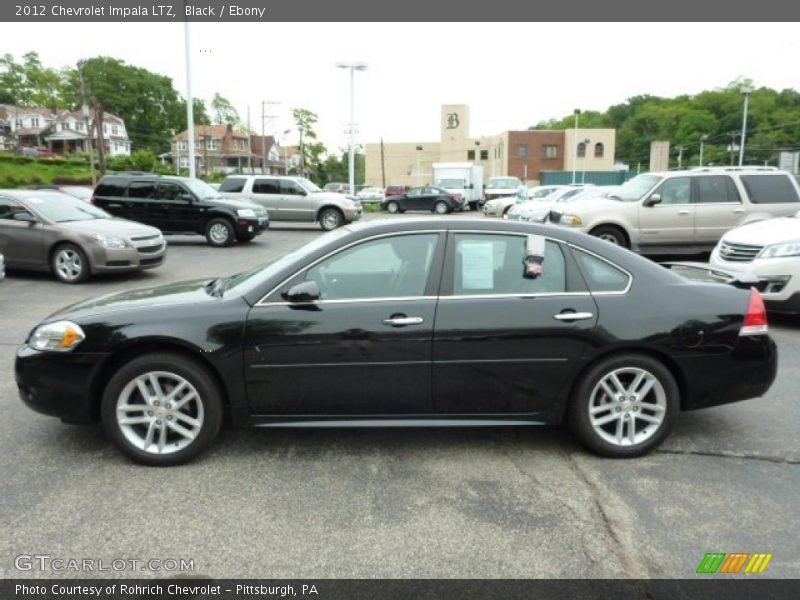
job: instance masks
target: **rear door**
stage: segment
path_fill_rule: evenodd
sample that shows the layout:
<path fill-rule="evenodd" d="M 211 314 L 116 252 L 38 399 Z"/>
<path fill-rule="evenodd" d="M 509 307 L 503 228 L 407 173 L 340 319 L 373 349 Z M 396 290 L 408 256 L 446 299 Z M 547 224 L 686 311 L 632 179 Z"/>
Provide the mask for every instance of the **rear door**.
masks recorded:
<path fill-rule="evenodd" d="M 559 394 L 570 377 L 597 324 L 597 309 L 567 248 L 553 239 L 545 241 L 541 275 L 534 279 L 524 277 L 524 261 L 528 235 L 512 233 L 456 232 L 450 234 L 434 333 L 433 352 L 433 397 L 437 412 L 466 415 L 487 414 L 511 414 L 528 415 L 553 409 L 560 398 Z"/>
<path fill-rule="evenodd" d="M 274 178 L 262 177 L 256 177 L 253 181 L 250 199 L 266 209 L 271 220 L 281 220 L 282 216 L 280 210 L 283 204 L 280 187 L 280 180 Z"/>
<path fill-rule="evenodd" d="M 154 226 L 164 231 L 169 231 L 166 227 L 167 217 L 167 211 L 155 205 L 156 184 L 154 179 L 132 179 L 129 184 L 124 202 L 127 207 L 125 218 Z"/>
<path fill-rule="evenodd" d="M 651 206 L 645 205 L 646 199 L 639 203 L 639 226 L 641 233 L 641 246 L 644 253 L 653 247 L 664 248 L 672 247 L 681 248 L 694 242 L 695 206 L 692 201 L 692 183 L 690 177 L 673 177 L 664 180 L 648 197 L 659 196 L 661 201 Z"/>
<path fill-rule="evenodd" d="M 695 243 L 711 246 L 715 245 L 726 232 L 735 227 L 742 221 L 745 215 L 745 209 L 741 198 L 732 177 L 728 175 L 700 175 L 693 178 L 693 193 L 695 208 Z"/>

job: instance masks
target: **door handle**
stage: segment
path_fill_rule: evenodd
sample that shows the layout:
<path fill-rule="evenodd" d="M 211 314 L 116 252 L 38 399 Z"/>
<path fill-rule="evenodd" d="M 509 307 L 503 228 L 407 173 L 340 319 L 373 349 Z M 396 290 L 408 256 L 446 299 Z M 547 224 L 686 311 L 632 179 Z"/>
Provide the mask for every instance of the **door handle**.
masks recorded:
<path fill-rule="evenodd" d="M 744 214 L 744 212 L 745 212 L 743 208 L 738 208 L 733 210 L 733 212 L 736 214 Z"/>
<path fill-rule="evenodd" d="M 561 321 L 565 321 L 584 320 L 593 318 L 593 313 L 587 312 L 563 312 L 558 314 L 554 315 L 554 319 Z"/>
<path fill-rule="evenodd" d="M 688 210 L 680 210 L 677 214 L 680 216 L 685 216 L 690 214 L 690 211 Z"/>
<path fill-rule="evenodd" d="M 389 326 L 396 327 L 403 327 L 409 325 L 414 325 L 423 323 L 424 319 L 420 317 L 412 317 L 399 316 L 395 317 L 391 317 L 386 319 L 383 319 L 382 323 Z"/>

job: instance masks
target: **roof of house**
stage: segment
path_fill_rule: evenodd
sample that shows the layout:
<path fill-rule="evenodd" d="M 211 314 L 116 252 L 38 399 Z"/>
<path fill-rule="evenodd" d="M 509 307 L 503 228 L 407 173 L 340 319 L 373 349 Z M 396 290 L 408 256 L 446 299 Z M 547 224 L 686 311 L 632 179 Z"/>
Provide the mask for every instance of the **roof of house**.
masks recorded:
<path fill-rule="evenodd" d="M 212 125 L 195 125 L 194 130 L 195 139 L 201 138 L 207 135 L 218 138 L 224 138 L 230 128 L 233 137 L 240 138 L 248 138 L 247 132 L 234 129 L 230 126 L 225 124 L 214 124 Z M 173 136 L 172 141 L 183 141 L 188 140 L 188 131 L 183 131 Z"/>

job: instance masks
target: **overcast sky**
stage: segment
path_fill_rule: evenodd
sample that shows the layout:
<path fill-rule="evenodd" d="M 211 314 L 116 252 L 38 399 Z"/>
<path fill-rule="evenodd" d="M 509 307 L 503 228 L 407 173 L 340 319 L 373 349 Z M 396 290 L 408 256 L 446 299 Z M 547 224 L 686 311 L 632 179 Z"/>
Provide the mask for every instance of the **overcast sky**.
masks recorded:
<path fill-rule="evenodd" d="M 279 115 L 274 130 L 294 129 L 289 111 L 297 106 L 319 113 L 318 134 L 330 149 L 343 145 L 349 113 L 349 81 L 347 73 L 334 67 L 337 60 L 367 61 L 369 70 L 356 74 L 356 118 L 361 142 L 437 141 L 441 103 L 463 103 L 471 106 L 471 135 L 489 135 L 510 129 L 523 129 L 541 120 L 564 116 L 574 109 L 601 110 L 639 94 L 671 96 L 721 87 L 743 75 L 771 88 L 800 88 L 797 59 L 800 54 L 800 39 L 796 23 L 760 24 L 573 24 L 529 23 L 495 24 L 355 23 L 257 23 L 242 24 L 192 23 L 194 95 L 208 100 L 218 91 L 233 102 L 244 120 L 250 106 L 252 127 L 260 131 L 261 100 L 281 102 L 269 110 Z M 127 23 L 79 24 L 25 23 L 3 28 L 0 51 L 20 57 L 25 51 L 37 50 L 46 66 L 74 65 L 80 57 L 109 55 L 173 78 L 178 90 L 185 94 L 183 23 Z"/>

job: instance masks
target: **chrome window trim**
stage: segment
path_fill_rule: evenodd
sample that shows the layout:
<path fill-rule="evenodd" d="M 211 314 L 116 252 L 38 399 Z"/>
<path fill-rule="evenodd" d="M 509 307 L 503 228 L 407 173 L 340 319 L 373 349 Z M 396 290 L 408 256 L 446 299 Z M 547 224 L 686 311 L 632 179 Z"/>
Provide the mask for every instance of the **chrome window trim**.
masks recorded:
<path fill-rule="evenodd" d="M 633 281 L 633 274 L 626 269 L 598 254 L 585 248 L 569 242 L 566 242 L 571 249 L 587 253 L 621 271 L 628 276 L 628 282 L 624 290 L 620 291 L 608 291 L 588 292 L 594 296 L 614 296 L 627 294 L 631 289 Z"/>
<path fill-rule="evenodd" d="M 332 302 L 336 303 L 367 302 L 418 299 L 436 297 L 415 296 L 396 298 L 391 297 L 341 300 L 322 300 L 314 302 L 304 303 L 270 302 L 265 302 L 265 299 L 272 295 L 279 288 L 298 275 L 330 257 L 356 245 L 378 239 L 400 235 L 410 235 L 429 234 L 434 233 L 439 234 L 448 232 L 443 229 L 418 230 L 416 231 L 390 232 L 376 235 L 354 241 L 342 247 L 340 247 L 328 253 L 298 270 L 275 286 L 256 303 L 254 307 L 291 304 L 296 306 L 312 304 L 316 304 Z"/>
<path fill-rule="evenodd" d="M 463 294 L 459 295 L 440 296 L 438 300 L 455 300 L 478 299 L 494 299 L 513 298 L 526 300 L 533 299 L 538 297 L 571 296 L 577 297 L 582 296 L 591 296 L 591 292 L 543 292 L 537 293 L 495 294 L 483 294 L 467 295 Z"/>
<path fill-rule="evenodd" d="M 358 299 L 349 299 L 323 300 L 304 302 L 288 302 L 284 301 L 268 302 L 260 302 L 254 306 L 306 306 L 315 305 L 338 304 L 372 303 L 406 301 L 437 300 L 437 296 L 408 296 L 404 297 L 385 297 Z"/>

